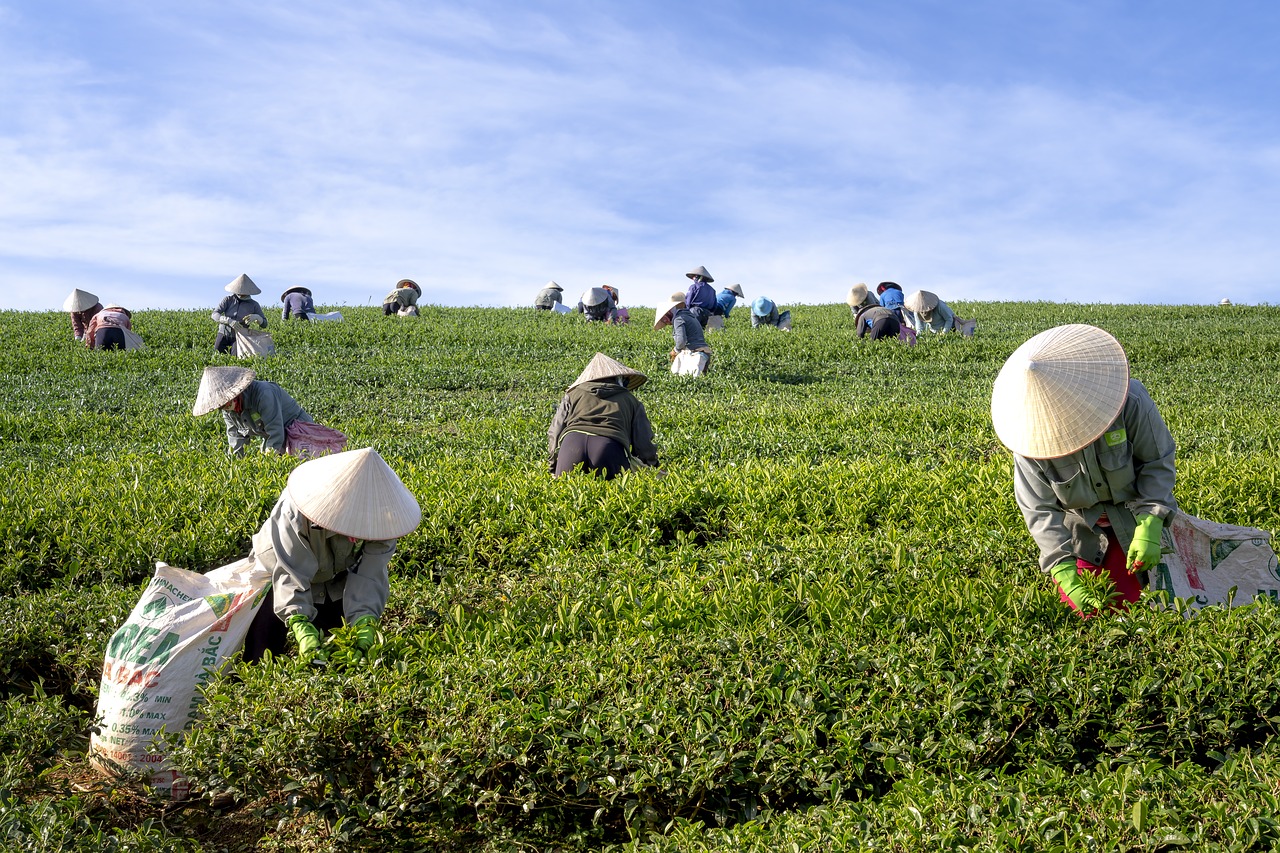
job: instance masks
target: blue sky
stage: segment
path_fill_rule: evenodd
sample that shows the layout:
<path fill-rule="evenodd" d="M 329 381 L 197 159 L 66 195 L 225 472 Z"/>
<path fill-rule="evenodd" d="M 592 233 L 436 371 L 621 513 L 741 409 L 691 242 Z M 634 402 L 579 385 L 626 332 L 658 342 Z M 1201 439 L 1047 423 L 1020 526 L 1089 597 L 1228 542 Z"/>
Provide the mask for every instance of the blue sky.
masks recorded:
<path fill-rule="evenodd" d="M 840 302 L 851 283 L 889 279 L 957 301 L 976 299 L 1187 303 L 1280 301 L 1280 98 L 1280 3 L 1002 1 L 738 2 L 360 2 L 0 0 L 0 309 L 57 309 L 73 286 L 134 308 L 210 308 L 235 276 L 248 272 L 273 301 L 287 286 L 309 285 L 321 304 L 376 304 L 401 276 L 419 281 L 429 302 L 521 306 L 550 278 L 572 295 L 603 282 L 620 287 L 624 304 L 655 306 L 701 263 L 721 282 L 786 303 Z"/>

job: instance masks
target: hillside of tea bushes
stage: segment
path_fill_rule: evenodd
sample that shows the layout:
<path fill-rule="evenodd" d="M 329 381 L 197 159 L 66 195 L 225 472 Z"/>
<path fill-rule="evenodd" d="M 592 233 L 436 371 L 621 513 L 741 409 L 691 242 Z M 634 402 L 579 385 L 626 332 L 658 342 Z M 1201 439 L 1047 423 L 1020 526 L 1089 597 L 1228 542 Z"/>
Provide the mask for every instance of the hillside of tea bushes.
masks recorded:
<path fill-rule="evenodd" d="M 1268 602 L 1186 618 L 1175 609 L 1137 608 L 1127 616 L 1081 620 L 1057 603 L 1011 496 L 1011 462 L 988 422 L 990 384 L 1007 355 L 1031 334 L 1069 321 L 1098 324 L 1121 340 L 1179 443 L 1177 500 L 1190 514 L 1280 531 L 1280 308 L 960 303 L 956 313 L 980 318 L 975 339 L 925 338 L 916 348 L 859 342 L 844 306 L 798 306 L 792 334 L 751 329 L 744 309 L 710 340 L 716 352 L 712 374 L 694 381 L 665 373 L 670 334 L 646 326 L 606 327 L 523 310 L 427 308 L 417 323 L 349 307 L 343 324 L 272 324 L 280 354 L 253 364 L 325 423 L 380 451 L 422 503 L 424 523 L 400 543 L 377 661 L 310 672 L 285 659 L 228 673 L 209 689 L 204 723 L 173 744 L 175 758 L 200 790 L 233 795 L 170 805 L 92 773 L 85 758 L 104 648 L 158 561 L 204 570 L 242 556 L 297 460 L 259 455 L 228 459 L 219 418 L 189 416 L 201 369 L 214 359 L 208 312 L 136 312 L 143 353 L 89 352 L 73 341 L 64 314 L 0 313 L 5 358 L 0 365 L 0 588 L 7 626 L 0 634 L 0 849 L 37 851 L 452 850 L 774 851 L 779 850 L 1271 850 L 1280 843 L 1280 609 Z M 546 429 L 560 395 L 597 349 L 650 374 L 640 394 L 656 429 L 664 474 L 643 470 L 613 482 L 546 475 Z"/>

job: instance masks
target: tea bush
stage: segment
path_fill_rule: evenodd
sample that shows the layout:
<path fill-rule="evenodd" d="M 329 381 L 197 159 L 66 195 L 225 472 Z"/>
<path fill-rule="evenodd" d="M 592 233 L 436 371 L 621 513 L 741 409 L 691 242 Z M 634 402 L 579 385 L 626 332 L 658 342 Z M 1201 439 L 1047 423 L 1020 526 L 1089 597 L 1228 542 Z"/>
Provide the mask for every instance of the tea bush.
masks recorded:
<path fill-rule="evenodd" d="M 280 354 L 252 365 L 298 398 L 315 418 L 380 451 L 420 500 L 424 523 L 399 543 L 390 604 L 374 662 L 308 672 L 287 659 L 241 668 L 210 686 L 204 723 L 174 741 L 176 759 L 200 790 L 234 794 L 237 818 L 261 829 L 234 843 L 203 831 L 219 819 L 206 800 L 189 806 L 186 821 L 161 821 L 160 805 L 107 809 L 112 792 L 69 794 L 62 780 L 80 773 L 105 640 L 126 615 L 156 560 L 205 569 L 243 555 L 296 460 L 258 455 L 228 459 L 219 418 L 189 415 L 202 367 L 231 360 L 213 354 L 207 312 L 135 312 L 146 352 L 90 353 L 71 340 L 64 315 L 0 313 L 11 356 L 1 368 L 0 453 L 9 488 L 0 493 L 0 577 L 12 628 L 0 637 L 6 784 L 0 792 L 0 837 L 84 849 L 325 849 L 936 850 L 1270 849 L 1280 841 L 1275 731 L 1280 719 L 1280 609 L 1265 603 L 1186 618 L 1175 610 L 1138 608 L 1125 616 L 1080 621 L 1056 602 L 1012 498 L 1010 461 L 989 423 L 990 385 L 1006 356 L 1029 335 L 1064 322 L 1094 322 L 1118 336 L 1179 442 L 1177 499 L 1190 514 L 1277 530 L 1279 309 L 985 303 L 954 306 L 981 321 L 974 339 L 925 337 L 916 348 L 857 341 L 844 306 L 797 306 L 793 333 L 746 329 L 745 319 L 712 336 L 713 372 L 694 382 L 665 373 L 669 331 L 599 326 L 525 310 L 425 308 L 417 323 L 345 306 L 343 324 L 272 324 Z M 665 472 L 636 471 L 612 482 L 546 475 L 546 429 L 561 393 L 598 349 L 650 374 L 640 393 L 655 427 Z"/>

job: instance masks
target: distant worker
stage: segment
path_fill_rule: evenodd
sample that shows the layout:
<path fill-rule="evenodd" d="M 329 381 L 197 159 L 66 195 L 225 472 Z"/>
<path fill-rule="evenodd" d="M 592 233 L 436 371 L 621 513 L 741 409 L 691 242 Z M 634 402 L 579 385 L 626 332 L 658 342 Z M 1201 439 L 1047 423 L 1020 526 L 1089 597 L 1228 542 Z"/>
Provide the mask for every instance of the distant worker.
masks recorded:
<path fill-rule="evenodd" d="M 354 629 L 354 651 L 363 658 L 374 647 L 390 591 L 388 567 L 399 539 L 413 531 L 421 521 L 421 509 L 413 496 L 375 449 L 364 448 L 308 461 L 294 469 L 270 514 L 252 539 L 251 559 L 271 573 L 270 591 L 249 628 L 243 654 L 244 660 L 257 661 L 268 651 L 277 656 L 284 653 L 290 633 L 297 642 L 299 661 L 319 665 L 328 663 L 323 634 L 345 624 Z"/>
<path fill-rule="evenodd" d="M 609 294 L 613 307 L 609 317 L 608 322 L 613 324 L 624 323 L 629 319 L 629 315 L 621 305 L 619 289 L 613 286 L 605 284 L 600 286 Z"/>
<path fill-rule="evenodd" d="M 552 311 L 554 306 L 558 304 L 563 304 L 562 295 L 563 288 L 554 281 L 550 281 L 538 292 L 534 302 L 534 307 L 539 310 Z"/>
<path fill-rule="evenodd" d="M 1080 612 L 1099 609 L 1103 603 L 1081 578 L 1086 574 L 1109 578 L 1124 603 L 1137 602 L 1148 573 L 1160 564 L 1162 530 L 1175 517 L 1175 443 L 1156 406 L 1141 383 L 1129 377 L 1129 365 L 1122 346 L 1108 333 L 1090 325 L 1074 324 L 1048 329 L 1025 342 L 1006 361 L 992 387 L 991 417 L 998 437 L 1014 454 L 1014 495 L 1028 528 L 1040 551 L 1039 568 L 1055 580 L 1063 602 Z"/>
<path fill-rule="evenodd" d="M 132 333 L 131 314 L 129 310 L 111 303 L 94 315 L 85 331 L 84 342 L 90 349 L 112 350 L 139 349 L 142 341 Z"/>
<path fill-rule="evenodd" d="M 103 306 L 95 295 L 79 289 L 74 289 L 64 302 L 63 310 L 69 313 L 75 339 L 83 342 L 89 323 L 96 314 L 103 310 Z"/>
<path fill-rule="evenodd" d="M 745 299 L 744 293 L 740 285 L 735 283 L 720 290 L 716 298 L 719 309 L 717 313 L 721 314 L 727 319 L 736 305 L 738 299 Z"/>
<path fill-rule="evenodd" d="M 791 312 L 788 310 L 780 312 L 773 300 L 762 296 L 757 298 L 751 305 L 751 320 L 753 328 L 764 326 L 777 328 L 782 331 L 789 331 L 791 327 Z"/>
<path fill-rule="evenodd" d="M 579 468 L 611 479 L 631 466 L 631 455 L 647 466 L 657 466 L 658 461 L 652 428 L 643 405 L 632 393 L 648 379 L 645 375 L 597 352 L 587 366 L 562 397 L 548 432 L 548 446 L 551 472 L 557 476 Z"/>
<path fill-rule="evenodd" d="M 898 339 L 901 335 L 901 324 L 896 314 L 890 309 L 881 305 L 872 305 L 860 308 L 855 318 L 855 324 L 857 328 L 857 334 L 860 339 L 868 335 L 872 341 L 886 339 Z"/>
<path fill-rule="evenodd" d="M 884 290 L 879 298 L 881 306 L 893 312 L 900 324 L 907 325 L 908 321 L 905 311 L 904 304 L 905 298 L 903 292 L 895 286 Z"/>
<path fill-rule="evenodd" d="M 719 305 L 715 291 L 710 285 L 714 280 L 704 266 L 699 266 L 685 275 L 692 280 L 684 296 L 685 306 L 696 318 L 701 326 L 705 328 L 711 316 L 719 313 Z"/>
<path fill-rule="evenodd" d="M 261 293 L 261 289 L 244 273 L 223 288 L 231 295 L 224 297 L 210 316 L 219 323 L 219 329 L 215 342 L 215 351 L 221 353 L 231 353 L 236 343 L 235 326 L 239 325 L 247 327 L 252 323 L 265 328 L 267 323 L 263 309 L 253 296 Z"/>
<path fill-rule="evenodd" d="M 875 294 L 869 292 L 868 287 L 865 283 L 858 283 L 851 287 L 846 302 L 853 314 L 857 315 L 862 309 L 878 306 L 880 303 Z"/>
<path fill-rule="evenodd" d="M 403 279 L 396 283 L 396 288 L 385 296 L 383 302 L 384 316 L 398 315 L 402 317 L 411 316 L 416 317 L 421 315 L 417 304 L 421 294 L 421 287 L 415 282 L 408 279 Z"/>
<path fill-rule="evenodd" d="M 221 408 L 226 430 L 229 455 L 240 456 L 253 437 L 261 437 L 264 452 L 287 453 L 297 456 L 311 456 L 340 451 L 345 447 L 346 436 L 339 431 L 313 423 L 313 418 L 290 395 L 274 382 L 258 380 L 253 369 L 236 366 L 212 366 L 204 368 L 192 413 L 197 418 Z"/>
<path fill-rule="evenodd" d="M 592 287 L 582 294 L 577 305 L 577 311 L 585 316 L 588 322 L 607 322 L 611 320 L 615 311 L 615 305 L 608 291 L 602 287 Z"/>
<path fill-rule="evenodd" d="M 707 346 L 703 328 L 694 313 L 686 307 L 684 293 L 676 292 L 670 296 L 667 304 L 658 308 L 655 314 L 655 330 L 671 324 L 673 332 L 673 348 L 669 354 L 672 373 L 683 375 L 703 375 L 709 367 L 713 351 Z"/>
<path fill-rule="evenodd" d="M 976 328 L 976 321 L 958 319 L 948 305 L 930 291 L 917 290 L 904 299 L 904 308 L 909 312 L 908 319 L 917 334 L 922 334 L 927 330 L 937 334 L 944 334 L 954 329 L 964 336 L 971 336 Z"/>
<path fill-rule="evenodd" d="M 307 321 L 311 319 L 310 315 L 316 314 L 311 290 L 302 286 L 296 286 L 288 289 L 281 295 L 280 300 L 283 304 L 282 313 L 282 320 L 286 321 L 292 318 Z"/>

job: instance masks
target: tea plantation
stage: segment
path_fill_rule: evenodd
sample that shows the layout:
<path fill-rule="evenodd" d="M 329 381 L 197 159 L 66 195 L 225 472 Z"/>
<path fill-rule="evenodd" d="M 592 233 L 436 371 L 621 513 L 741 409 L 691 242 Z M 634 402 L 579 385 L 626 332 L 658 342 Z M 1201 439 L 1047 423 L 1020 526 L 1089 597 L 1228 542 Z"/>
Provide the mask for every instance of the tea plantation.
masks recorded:
<path fill-rule="evenodd" d="M 1011 461 L 988 421 L 990 385 L 1008 353 L 1035 332 L 1070 321 L 1098 324 L 1119 338 L 1179 442 L 1177 499 L 1187 513 L 1280 531 L 1280 308 L 960 303 L 956 313 L 981 321 L 976 338 L 923 338 L 918 347 L 858 342 L 845 306 L 795 306 L 795 331 L 752 330 L 742 310 L 712 340 L 712 374 L 694 381 L 666 373 L 670 334 L 646 326 L 608 327 L 523 310 L 427 308 L 418 322 L 344 306 L 345 323 L 273 325 L 280 354 L 253 364 L 323 422 L 380 451 L 422 503 L 424 523 L 399 544 L 382 642 L 372 663 L 309 671 L 288 658 L 227 673 L 208 690 L 205 722 L 173 743 L 173 756 L 201 794 L 176 805 L 92 772 L 85 760 L 104 648 L 158 561 L 204 570 L 243 556 L 297 460 L 259 455 L 228 458 L 219 417 L 189 416 L 201 369 L 216 362 L 207 311 L 135 313 L 145 352 L 86 352 L 61 314 L 1 313 L 0 496 L 0 849 L 32 851 L 421 851 L 1134 850 L 1264 851 L 1280 846 L 1280 612 L 1271 602 L 1189 616 L 1170 607 L 1082 621 L 1057 602 L 1012 498 Z M 640 471 L 613 482 L 547 476 L 545 432 L 560 395 L 597 349 L 650 374 L 640 392 L 657 432 L 663 472 Z"/>

